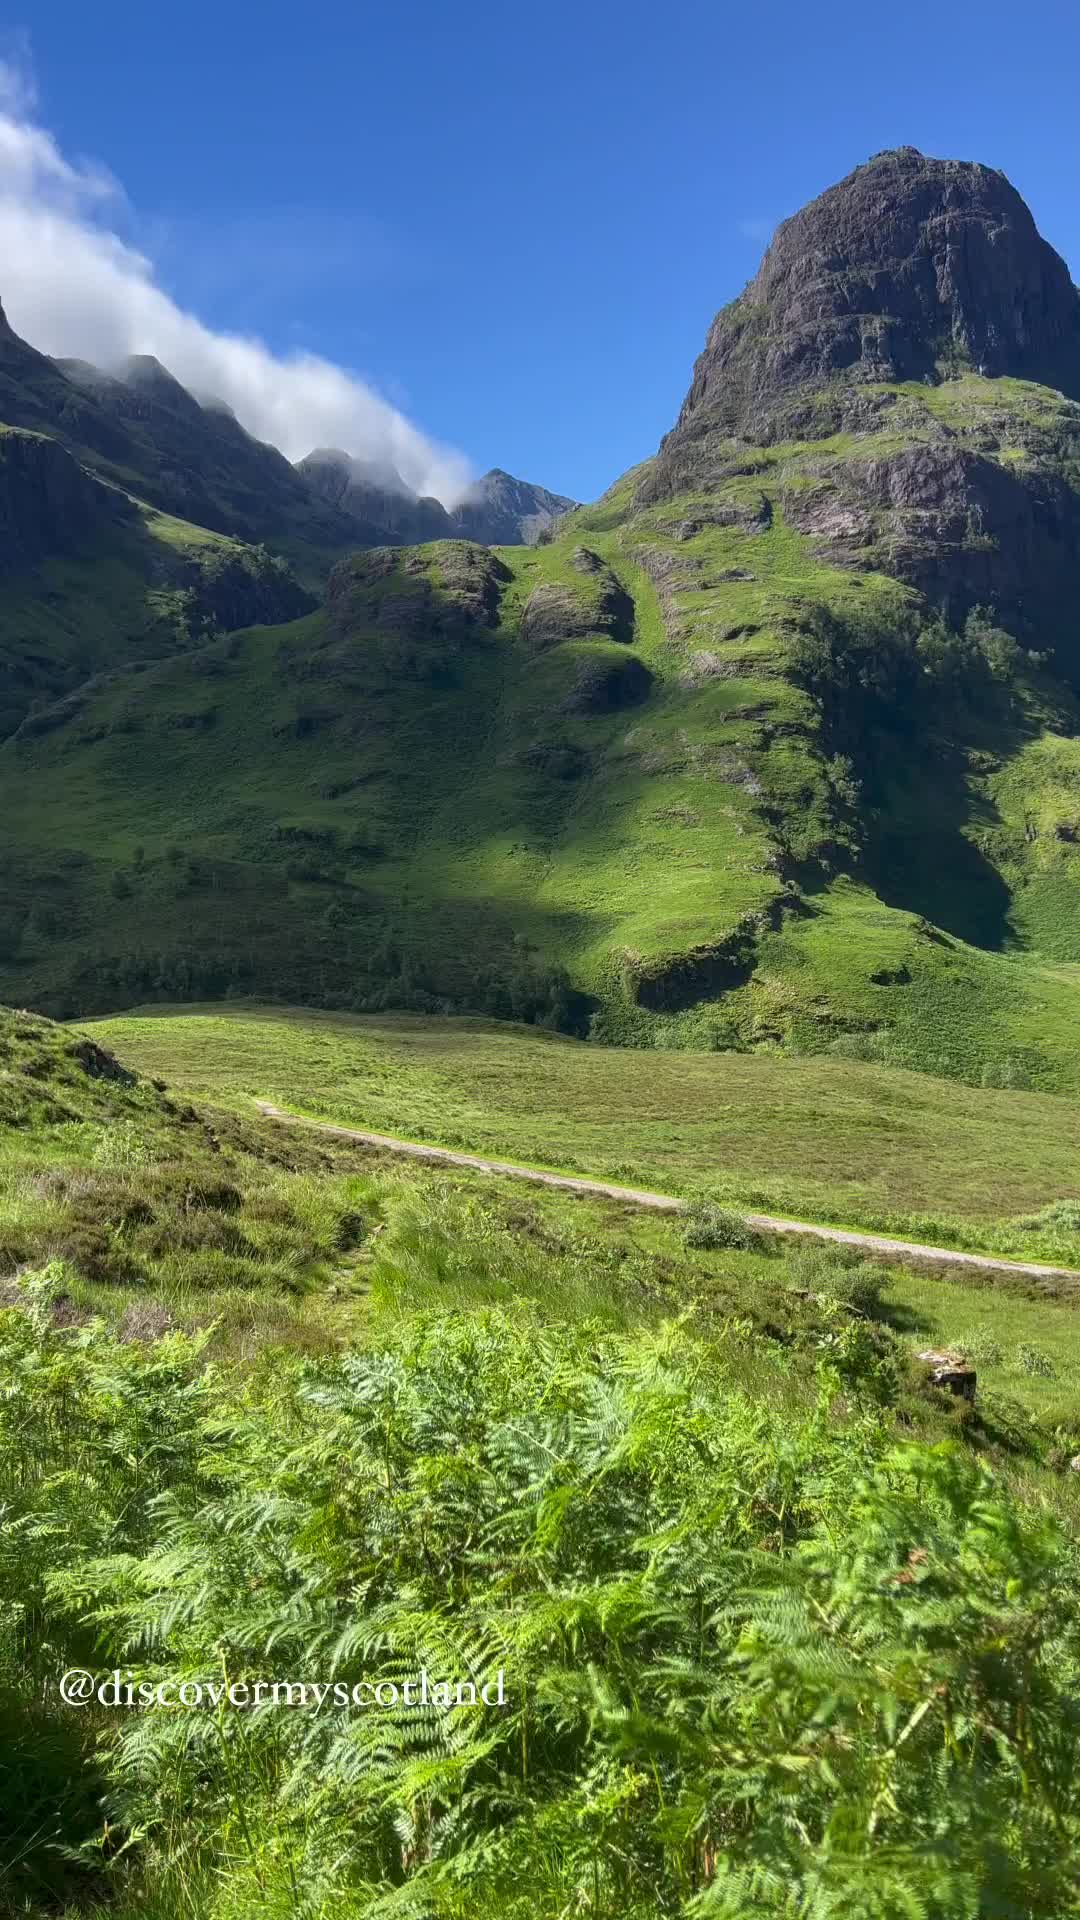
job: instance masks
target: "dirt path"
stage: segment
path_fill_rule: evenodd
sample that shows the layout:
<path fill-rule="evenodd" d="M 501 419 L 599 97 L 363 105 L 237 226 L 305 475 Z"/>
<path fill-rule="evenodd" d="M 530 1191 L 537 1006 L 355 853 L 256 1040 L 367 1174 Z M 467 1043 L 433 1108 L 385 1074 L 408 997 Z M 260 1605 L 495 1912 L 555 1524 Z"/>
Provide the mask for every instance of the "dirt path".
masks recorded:
<path fill-rule="evenodd" d="M 335 1137 L 434 1164 L 446 1164 L 562 1189 L 609 1198 L 628 1204 L 664 1212 L 680 1212 L 686 1203 L 677 1198 L 582 1177 L 563 1175 L 447 1149 L 400 1140 L 396 1137 L 297 1116 L 262 1100 L 254 1102 L 261 1113 L 276 1122 L 313 1128 Z M 852 1231 L 755 1213 L 742 1213 L 749 1226 L 764 1234 L 802 1236 L 849 1246 L 908 1265 L 940 1270 L 954 1268 L 1043 1280 L 1067 1281 L 1080 1285 L 1080 1272 L 1032 1262 L 1024 1262 L 936 1247 L 864 1232 Z"/>

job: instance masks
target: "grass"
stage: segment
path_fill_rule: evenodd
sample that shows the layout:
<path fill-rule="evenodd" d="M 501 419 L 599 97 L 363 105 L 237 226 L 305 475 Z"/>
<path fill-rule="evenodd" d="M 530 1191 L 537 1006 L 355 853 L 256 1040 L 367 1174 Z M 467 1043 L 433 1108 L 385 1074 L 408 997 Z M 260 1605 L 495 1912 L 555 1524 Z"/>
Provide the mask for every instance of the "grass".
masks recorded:
<path fill-rule="evenodd" d="M 220 1920 L 226 1875 L 229 1914 L 296 1910 L 294 1783 L 310 1778 L 324 1801 L 329 1758 L 284 1773 L 267 1715 L 250 1715 L 234 1748 L 223 1724 L 105 1712 L 58 1716 L 55 1678 L 69 1665 L 170 1674 L 321 1673 L 349 1633 L 373 1635 L 386 1662 L 401 1651 L 379 1584 L 412 1557 L 404 1628 L 445 1649 L 462 1583 L 445 1575 L 451 1522 L 461 1520 L 462 1562 L 484 1583 L 484 1633 L 500 1594 L 519 1616 L 526 1587 L 505 1561 L 511 1522 L 546 1553 L 526 1671 L 554 1644 L 572 1671 L 600 1673 L 613 1611 L 637 1621 L 644 1552 L 677 1581 L 727 1525 L 717 1607 L 761 1526 L 770 1605 L 779 1566 L 810 1500 L 830 1500 L 830 1536 L 854 1519 L 852 1554 L 867 1559 L 864 1470 L 882 1455 L 887 1512 L 917 1458 L 978 1500 L 940 1564 L 966 1567 L 973 1538 L 1061 1537 L 1071 1566 L 1075 1497 L 1069 1462 L 1080 1447 L 1080 1288 L 1050 1298 L 1001 1281 L 976 1287 L 861 1264 L 841 1249 L 764 1244 L 714 1202 L 682 1217 L 405 1162 L 251 1116 L 250 1090 L 409 1132 L 462 1125 L 553 1153 L 641 1152 L 700 1190 L 741 1154 L 744 1177 L 781 1153 L 858 1162 L 875 1136 L 891 1142 L 876 1163 L 893 1202 L 917 1177 L 984 1209 L 999 1155 L 997 1204 L 1036 1206 L 1075 1162 L 1079 1114 L 1046 1096 L 969 1090 L 864 1064 L 615 1050 L 501 1023 L 340 1017 L 238 1006 L 132 1016 L 75 1030 L 0 1009 L 0 1354 L 4 1538 L 0 1540 L 0 1798 L 11 1813 L 0 1848 L 0 1906 L 98 1919 L 134 1911 Z M 305 1828 L 302 1866 L 334 1873 L 367 1832 L 387 1833 L 385 1771 L 376 1821 L 358 1821 L 355 1797 L 373 1762 L 348 1758 L 357 1721 L 344 1737 L 349 1776 L 333 1846 L 322 1813 Z M 925 1500 L 875 1563 L 865 1608 L 887 1597 L 929 1535 Z M 974 1406 L 937 1392 L 916 1353 L 946 1342 L 968 1350 L 979 1372 Z M 559 1613 L 551 1557 L 580 1538 L 586 1512 L 603 1523 L 602 1549 L 577 1563 Z M 528 1723 L 527 1788 L 513 1801 L 524 1831 L 537 1829 L 539 1685 Z M 700 1503 L 657 1518 L 655 1489 L 664 1470 Z M 721 1436 L 730 1477 L 724 1497 L 702 1477 Z M 934 1673 L 942 1671 L 940 1586 L 930 1591 Z M 1045 1607 L 1046 1559 L 1032 1561 L 1029 1589 Z M 568 1722 L 558 1707 L 558 1774 L 565 1779 Z M 310 1595 L 323 1609 L 307 1643 L 290 1638 L 311 1616 Z M 1053 1213 L 1064 1231 L 1080 1220 L 1080 1198 Z M 404 1425 L 415 1417 L 423 1445 L 407 1457 Z M 479 1395 L 496 1392 L 492 1446 Z M 694 1598 L 691 1639 L 702 1648 L 702 1609 Z M 988 1502 L 1017 1520 L 999 1535 Z M 505 1765 L 500 1761 L 499 1833 L 505 1829 Z M 349 1913 L 366 1910 L 370 1873 Z M 600 1371 L 586 1391 L 580 1357 Z"/>
<path fill-rule="evenodd" d="M 887 1076 L 808 1061 L 783 1096 L 769 1062 L 686 1055 L 651 1058 L 481 1022 L 341 1019 L 236 1010 L 97 1023 L 86 1034 L 0 1011 L 0 1282 L 10 1305 L 13 1271 L 47 1268 L 75 1323 L 95 1313 L 138 1339 L 164 1326 L 212 1327 L 216 1354 L 240 1363 L 277 1344 L 317 1353 L 369 1342 L 386 1316 L 500 1309 L 545 1321 L 591 1321 L 624 1331 L 684 1312 L 797 1327 L 805 1313 L 794 1287 L 829 1288 L 849 1257 L 836 1250 L 741 1245 L 741 1233 L 687 1234 L 683 1221 L 593 1196 L 522 1187 L 455 1168 L 432 1169 L 252 1117 L 245 1093 L 255 1087 L 298 1105 L 398 1131 L 454 1136 L 455 1124 L 470 1127 L 470 1144 L 688 1189 L 753 1197 L 778 1152 L 832 1154 L 861 1160 Z M 1062 1103 L 1000 1093 L 958 1112 L 956 1091 L 919 1076 L 893 1076 L 892 1112 L 909 1141 L 940 1129 L 915 1190 L 906 1182 L 899 1124 L 881 1168 L 876 1205 L 952 1194 L 985 1238 L 993 1206 L 1032 1209 L 1051 1191 L 1078 1191 L 1055 1173 L 1076 1155 Z M 894 1271 L 888 1274 L 883 1312 L 907 1342 L 925 1345 L 991 1330 L 1001 1353 L 979 1366 L 989 1388 L 1019 1400 L 1040 1418 L 1067 1424 L 1080 1362 L 1080 1297 L 1064 1288 L 1058 1297 L 1011 1282 L 977 1286 Z M 977 1155 L 990 1167 L 1005 1136 L 1014 1141 L 1009 1187 L 978 1186 Z M 802 1185 L 807 1206 L 852 1199 L 852 1189 L 826 1177 Z M 1052 1358 L 1052 1372 L 1033 1371 L 1017 1357 L 1022 1346 Z"/>
<path fill-rule="evenodd" d="M 395 1015 L 366 1017 L 229 1003 L 197 1010 L 152 1007 L 86 1027 L 148 1073 L 198 1096 L 243 1110 L 258 1096 L 292 1110 L 397 1135 L 678 1193 L 720 1188 L 736 1202 L 792 1215 L 898 1230 L 917 1224 L 962 1241 L 965 1222 L 974 1233 L 1062 1198 L 1079 1198 L 1080 1111 L 1062 1098 L 997 1089 L 976 1091 L 925 1075 L 829 1057 L 638 1051 L 600 1046 L 505 1023 Z"/>
<path fill-rule="evenodd" d="M 686 1314 L 707 1327 L 740 1326 L 744 1338 L 814 1343 L 829 1294 L 850 1291 L 849 1255 L 840 1250 L 750 1243 L 729 1216 L 705 1207 L 710 1232 L 596 1196 L 522 1187 L 459 1169 L 426 1167 L 250 1117 L 246 1088 L 402 1132 L 475 1133 L 470 1142 L 570 1164 L 607 1152 L 610 1164 L 590 1169 L 716 1193 L 752 1197 L 779 1152 L 814 1154 L 824 1177 L 801 1186 L 807 1206 L 858 1202 L 824 1165 L 825 1149 L 858 1163 L 876 1117 L 882 1135 L 884 1074 L 810 1062 L 783 1087 L 767 1061 L 636 1054 L 470 1021 L 348 1020 L 237 1010 L 96 1024 L 88 1036 L 154 1079 L 125 1077 L 109 1051 L 87 1055 L 84 1034 L 0 1011 L 0 1309 L 20 1297 L 12 1273 L 46 1271 L 52 1312 L 73 1329 L 97 1315 L 129 1341 L 209 1328 L 213 1358 L 244 1369 L 275 1348 L 317 1355 L 368 1345 L 402 1317 L 501 1311 L 539 1326 L 586 1323 L 626 1333 Z M 1000 1281 L 979 1285 L 887 1269 L 878 1319 L 910 1350 L 946 1342 L 973 1345 L 988 1418 L 1011 1421 L 1022 1453 L 1031 1419 L 1048 1438 L 1078 1426 L 1080 1294 Z M 946 1196 L 967 1209 L 984 1240 L 995 1205 L 1019 1209 L 1071 1184 L 1056 1171 L 1076 1155 L 1062 1104 L 1002 1093 L 958 1111 L 956 1090 L 917 1076 L 892 1075 L 893 1154 L 881 1157 L 875 1205 Z M 1013 1141 L 1009 1180 L 994 1196 L 989 1171 L 1005 1138 Z M 940 1129 L 923 1163 L 900 1153 L 905 1121 L 909 1143 Z M 748 1348 L 743 1385 L 758 1363 Z"/>

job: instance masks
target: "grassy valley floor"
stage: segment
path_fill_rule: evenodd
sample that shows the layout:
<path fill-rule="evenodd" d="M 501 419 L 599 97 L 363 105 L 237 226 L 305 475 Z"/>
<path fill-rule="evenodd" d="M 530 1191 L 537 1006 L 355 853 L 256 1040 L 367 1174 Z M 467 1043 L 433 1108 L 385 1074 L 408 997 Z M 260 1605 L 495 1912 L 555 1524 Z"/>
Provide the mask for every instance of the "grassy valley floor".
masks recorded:
<path fill-rule="evenodd" d="M 642 1052 L 586 1044 L 528 1027 L 471 1019 L 392 1015 L 361 1016 L 225 1003 L 196 1009 L 151 1007 L 86 1027 L 144 1072 L 243 1112 L 260 1096 L 292 1111 L 436 1144 L 689 1196 L 707 1191 L 747 1207 L 1071 1263 L 1080 1248 L 1045 1226 L 1008 1226 L 1059 1202 L 1080 1200 L 1080 1109 L 1058 1096 L 996 1089 L 973 1089 L 923 1074 L 824 1057 Z"/>

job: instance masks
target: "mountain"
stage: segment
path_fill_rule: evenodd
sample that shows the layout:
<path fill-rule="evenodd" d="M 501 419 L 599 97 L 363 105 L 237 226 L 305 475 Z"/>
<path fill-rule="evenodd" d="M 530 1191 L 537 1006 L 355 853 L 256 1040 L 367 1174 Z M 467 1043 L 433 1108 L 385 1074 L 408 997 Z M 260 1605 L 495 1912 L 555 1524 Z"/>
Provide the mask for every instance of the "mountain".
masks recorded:
<path fill-rule="evenodd" d="M 418 496 L 393 467 L 354 457 L 341 449 L 319 448 L 297 463 L 296 470 L 313 494 L 330 503 L 348 517 L 356 528 L 375 527 L 378 531 L 376 539 L 354 539 L 353 544 L 384 544 L 389 540 L 406 544 L 449 536 L 454 527 L 448 512 L 438 499 Z"/>
<path fill-rule="evenodd" d="M 137 355 L 113 376 L 82 361 L 53 362 L 15 335 L 0 307 L 0 421 L 50 435 L 100 478 L 163 512 L 249 543 L 269 543 L 299 562 L 309 574 L 323 576 L 331 558 L 356 539 L 356 527 L 315 499 L 279 451 L 252 438 L 221 405 L 202 406 L 152 358 Z"/>
<path fill-rule="evenodd" d="M 532 543 L 573 501 L 494 470 L 477 483 L 451 515 L 437 499 L 418 497 L 396 471 L 333 449 L 318 449 L 294 467 L 277 449 L 249 435 L 230 408 L 214 396 L 196 397 L 151 355 L 135 355 L 109 372 L 81 359 L 50 360 L 14 334 L 0 306 L 0 422 L 51 435 L 98 477 L 172 516 L 250 544 L 267 545 L 295 563 L 307 580 L 321 584 L 332 559 L 353 547 L 461 536 L 492 544 Z"/>
<path fill-rule="evenodd" d="M 1002 173 L 974 163 L 935 160 L 909 147 L 877 155 L 780 226 L 753 282 L 713 323 L 676 427 L 663 443 L 650 485 L 655 496 L 696 479 L 707 467 L 710 445 L 732 436 L 763 444 L 867 424 L 881 408 L 880 387 L 914 381 L 936 383 L 960 370 L 1039 382 L 1080 399 L 1080 297 L 1060 256 L 1042 239 L 1024 202 Z"/>
<path fill-rule="evenodd" d="M 406 544 L 453 537 L 471 539 L 485 545 L 533 545 L 554 526 L 556 520 L 575 505 L 572 500 L 494 469 L 478 480 L 454 509 L 448 512 L 438 500 L 419 497 L 393 468 L 354 458 L 340 449 L 316 449 L 296 467 L 314 492 L 366 528 L 372 524 L 381 529 L 384 543 L 388 537 Z"/>
<path fill-rule="evenodd" d="M 568 497 L 552 493 L 548 489 L 519 480 L 497 468 L 485 474 L 456 506 L 452 516 L 458 535 L 488 545 L 534 545 L 553 529 L 557 520 L 577 504 Z"/>
<path fill-rule="evenodd" d="M 1080 956 L 1080 657 L 1072 611 L 1080 584 L 1080 407 L 1072 374 L 1079 296 L 1008 181 L 990 169 L 901 151 L 877 156 L 780 229 L 753 283 L 714 321 L 679 420 L 658 451 L 593 505 L 562 515 L 539 545 L 384 544 L 338 561 L 321 606 L 292 623 L 223 633 L 130 664 L 30 719 L 0 749 L 0 803 L 5 819 L 0 997 L 63 1012 L 238 991 L 321 1004 L 473 1009 L 542 1021 L 624 1044 L 836 1052 L 996 1084 L 1080 1088 L 1075 1033 Z M 380 488 L 416 512 L 392 480 L 319 455 L 320 506 L 345 516 Z"/>
<path fill-rule="evenodd" d="M 177 517 L 253 544 L 268 544 L 299 561 L 308 572 L 323 572 L 322 559 L 342 550 L 357 537 L 356 528 L 313 496 L 279 450 L 252 437 L 220 402 L 199 402 L 152 356 L 134 356 L 111 374 L 77 359 L 55 362 L 56 370 L 83 401 L 86 417 L 93 417 L 95 437 L 80 447 L 76 433 L 65 432 L 63 415 L 51 427 L 105 477 L 136 492 L 143 500 Z M 111 432 L 106 441 L 97 423 L 102 420 Z"/>
<path fill-rule="evenodd" d="M 331 563 L 354 547 L 434 537 L 457 529 L 438 500 L 416 501 L 396 474 L 378 486 L 375 471 L 336 455 L 357 477 L 351 491 L 317 474 L 314 486 L 275 449 L 252 438 L 218 398 L 192 395 L 154 357 L 134 356 L 110 373 L 80 360 L 53 361 L 19 338 L 0 311 L 0 579 L 6 582 L 0 649 L 0 740 L 16 730 L 35 708 L 65 698 L 93 676 L 185 649 L 215 630 L 295 617 L 315 605 L 308 588 L 323 588 Z M 518 489 L 518 505 L 543 518 L 543 489 Z"/>
<path fill-rule="evenodd" d="M 989 600 L 1030 631 L 1056 625 L 1075 587 L 1080 521 L 1075 483 L 1080 441 L 1080 296 L 1061 257 L 1042 239 L 1025 204 L 1002 173 L 971 163 L 927 159 L 913 147 L 879 154 L 780 227 L 753 282 L 713 323 L 681 413 L 637 493 L 642 505 L 725 483 L 738 446 L 830 441 L 811 472 L 805 461 L 784 497 L 785 515 L 840 565 L 879 566 L 960 612 L 975 599 Z"/>

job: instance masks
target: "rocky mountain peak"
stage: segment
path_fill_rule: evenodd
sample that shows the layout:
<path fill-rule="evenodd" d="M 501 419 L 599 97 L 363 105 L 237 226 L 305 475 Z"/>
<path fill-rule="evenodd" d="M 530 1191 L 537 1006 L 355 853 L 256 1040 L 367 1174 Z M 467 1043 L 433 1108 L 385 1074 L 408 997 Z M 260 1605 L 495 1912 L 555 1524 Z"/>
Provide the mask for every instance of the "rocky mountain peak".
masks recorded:
<path fill-rule="evenodd" d="M 391 465 L 354 457 L 339 449 L 319 447 L 297 464 L 297 470 L 314 491 L 344 511 L 382 529 L 382 538 L 413 543 L 460 536 L 483 545 L 531 544 L 575 502 L 494 468 L 483 476 L 449 512 L 436 498 L 418 496 Z"/>
<path fill-rule="evenodd" d="M 487 544 L 534 544 L 560 517 L 578 503 L 535 484 L 520 480 L 501 469 L 495 468 L 485 473 L 468 491 L 455 510 L 455 520 L 463 534 Z"/>
<path fill-rule="evenodd" d="M 195 417 L 203 412 L 197 400 L 162 364 L 156 357 L 149 355 L 130 355 L 117 371 L 117 376 L 128 388 L 155 404 L 167 406 L 188 417 Z"/>
<path fill-rule="evenodd" d="M 967 368 L 992 376 L 1014 375 L 1080 395 L 1080 298 L 1064 261 L 1041 236 L 1024 201 L 1002 172 L 974 162 L 929 158 L 912 146 L 881 152 L 780 225 L 753 281 L 713 322 L 676 428 L 666 439 L 649 486 L 655 496 L 700 480 L 702 441 L 716 435 L 762 442 L 828 433 L 858 417 L 868 382 L 933 381 Z"/>

